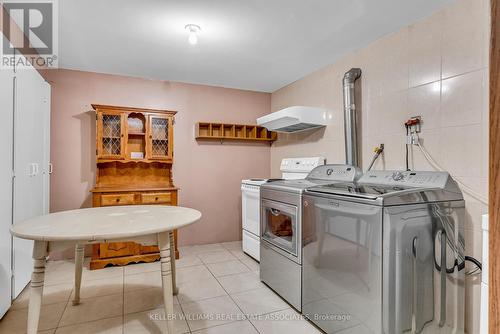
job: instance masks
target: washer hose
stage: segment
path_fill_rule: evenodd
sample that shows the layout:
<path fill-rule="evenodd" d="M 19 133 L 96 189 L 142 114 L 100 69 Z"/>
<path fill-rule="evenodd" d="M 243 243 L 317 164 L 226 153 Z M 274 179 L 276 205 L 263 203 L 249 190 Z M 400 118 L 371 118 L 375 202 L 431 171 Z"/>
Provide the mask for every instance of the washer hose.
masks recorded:
<path fill-rule="evenodd" d="M 460 263 L 459 264 L 457 259 L 456 258 L 452 268 L 446 268 L 446 273 L 451 274 L 455 271 L 455 267 L 460 271 L 464 269 L 465 267 L 465 261 L 468 261 L 473 263 L 480 269 L 478 270 L 482 270 L 482 263 L 473 257 L 469 256 L 465 256 L 465 260 Z M 440 267 L 436 260 L 435 259 L 435 265 L 436 269 L 440 272 L 441 270 L 441 265 Z"/>
<path fill-rule="evenodd" d="M 374 164 L 377 159 L 384 150 L 384 145 L 383 143 L 376 147 L 374 149 L 375 155 L 374 155 L 370 164 L 367 170 L 368 171 L 370 171 Z"/>

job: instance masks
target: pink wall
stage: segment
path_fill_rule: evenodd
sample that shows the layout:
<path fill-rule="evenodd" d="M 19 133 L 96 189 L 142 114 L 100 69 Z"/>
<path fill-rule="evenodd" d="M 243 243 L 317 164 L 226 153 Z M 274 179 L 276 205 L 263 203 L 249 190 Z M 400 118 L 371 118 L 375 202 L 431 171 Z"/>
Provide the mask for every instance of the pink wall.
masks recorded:
<path fill-rule="evenodd" d="M 182 229 L 179 234 L 179 244 L 184 245 L 229 241 L 241 239 L 241 204 L 240 183 L 242 179 L 253 177 L 270 177 L 270 147 L 264 144 L 207 143 L 194 140 L 194 124 L 199 121 L 219 121 L 254 124 L 257 117 L 270 112 L 270 94 L 198 85 L 168 82 L 68 70 L 51 70 L 43 74 L 52 86 L 51 158 L 54 168 L 51 184 L 51 212 L 91 206 L 89 190 L 93 187 L 95 179 L 95 117 L 91 107 L 91 103 L 177 110 L 174 134 L 174 168 L 173 173 L 175 185 L 181 188 L 179 195 L 179 205 L 200 209 L 204 217 L 200 222 Z"/>

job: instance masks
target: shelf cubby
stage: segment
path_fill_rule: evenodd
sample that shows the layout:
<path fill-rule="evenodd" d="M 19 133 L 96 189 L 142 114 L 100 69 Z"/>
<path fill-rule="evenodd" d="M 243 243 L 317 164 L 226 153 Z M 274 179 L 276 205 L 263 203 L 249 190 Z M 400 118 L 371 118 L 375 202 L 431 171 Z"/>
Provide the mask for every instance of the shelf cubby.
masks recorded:
<path fill-rule="evenodd" d="M 223 126 L 223 136 L 226 137 L 235 137 L 235 125 L 230 124 L 226 124 L 224 125 Z"/>
<path fill-rule="evenodd" d="M 209 123 L 198 123 L 197 125 L 198 135 L 201 136 L 205 137 L 210 136 L 212 135 L 211 128 L 211 124 Z"/>
<path fill-rule="evenodd" d="M 257 139 L 257 134 L 256 136 L 257 131 L 257 127 L 255 126 L 246 126 L 246 135 L 245 137 L 249 139 Z"/>
<path fill-rule="evenodd" d="M 246 126 L 242 125 L 235 125 L 235 137 L 238 138 L 245 138 Z"/>
<path fill-rule="evenodd" d="M 217 137 L 223 136 L 223 132 L 222 129 L 223 125 L 221 124 L 212 124 L 212 136 Z"/>
<path fill-rule="evenodd" d="M 277 133 L 270 131 L 263 127 L 255 125 L 232 124 L 222 123 L 200 122 L 196 124 L 196 134 L 195 136 L 197 140 L 220 140 L 221 142 L 225 140 L 236 141 L 243 141 L 266 142 L 271 143 L 277 139 Z"/>
<path fill-rule="evenodd" d="M 257 138 L 261 138 L 262 139 L 266 138 L 267 140 L 268 136 L 268 130 L 265 128 L 257 128 L 256 134 Z"/>

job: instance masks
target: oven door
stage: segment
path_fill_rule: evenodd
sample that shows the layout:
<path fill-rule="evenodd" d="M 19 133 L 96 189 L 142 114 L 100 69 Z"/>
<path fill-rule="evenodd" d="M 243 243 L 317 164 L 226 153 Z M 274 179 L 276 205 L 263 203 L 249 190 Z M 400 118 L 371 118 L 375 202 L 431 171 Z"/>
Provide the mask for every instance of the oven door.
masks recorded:
<path fill-rule="evenodd" d="M 260 237 L 260 186 L 256 185 L 242 184 L 241 188 L 242 192 L 242 228 L 247 231 L 255 235 L 256 239 Z"/>
<path fill-rule="evenodd" d="M 296 261 L 300 258 L 299 254 L 300 248 L 300 227 L 298 223 L 299 217 L 299 210 L 297 206 L 282 203 L 264 199 L 261 202 L 261 217 L 262 231 L 261 238 L 283 254 L 284 255 L 291 258 Z"/>

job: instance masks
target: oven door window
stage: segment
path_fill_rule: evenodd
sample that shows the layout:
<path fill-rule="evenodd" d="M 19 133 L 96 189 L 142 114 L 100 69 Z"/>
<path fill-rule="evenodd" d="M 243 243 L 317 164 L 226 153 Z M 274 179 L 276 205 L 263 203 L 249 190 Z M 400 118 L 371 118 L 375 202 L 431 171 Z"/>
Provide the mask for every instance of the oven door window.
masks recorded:
<path fill-rule="evenodd" d="M 262 203 L 262 217 L 263 231 L 262 235 L 263 239 L 280 248 L 296 256 L 297 256 L 297 207 L 275 202 L 263 200 Z"/>

